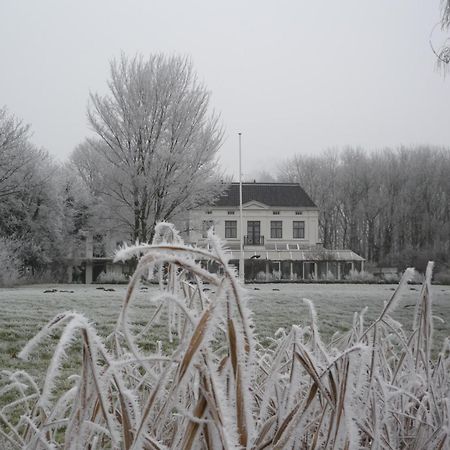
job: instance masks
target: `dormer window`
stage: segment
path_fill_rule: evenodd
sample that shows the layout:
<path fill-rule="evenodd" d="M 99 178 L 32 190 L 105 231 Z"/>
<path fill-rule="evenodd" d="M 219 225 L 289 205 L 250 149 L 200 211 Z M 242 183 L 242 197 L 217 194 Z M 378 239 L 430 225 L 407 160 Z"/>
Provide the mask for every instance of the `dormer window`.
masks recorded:
<path fill-rule="evenodd" d="M 295 215 L 302 215 L 302 211 L 298 210 L 296 212 L 295 210 Z"/>
<path fill-rule="evenodd" d="M 209 215 L 213 213 L 212 212 L 211 210 L 207 210 L 206 213 L 207 214 Z"/>
<path fill-rule="evenodd" d="M 280 211 L 273 211 L 273 215 L 280 215 Z"/>
<path fill-rule="evenodd" d="M 235 211 L 228 211 L 227 214 L 230 215 L 234 215 L 235 213 Z"/>

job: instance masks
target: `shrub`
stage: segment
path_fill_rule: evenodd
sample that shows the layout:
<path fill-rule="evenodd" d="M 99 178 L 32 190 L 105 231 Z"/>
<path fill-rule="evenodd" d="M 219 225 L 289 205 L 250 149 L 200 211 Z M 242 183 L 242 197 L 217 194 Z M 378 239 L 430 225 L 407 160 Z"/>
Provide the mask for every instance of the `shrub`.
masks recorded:
<path fill-rule="evenodd" d="M 325 278 L 326 281 L 336 281 L 336 276 L 330 271 L 328 271 Z"/>
<path fill-rule="evenodd" d="M 412 274 L 409 281 L 412 284 L 421 284 L 423 283 L 425 279 L 425 275 L 417 270 L 415 268 L 412 272 Z"/>
<path fill-rule="evenodd" d="M 21 283 L 26 284 L 37 284 L 54 283 L 65 282 L 67 274 L 67 269 L 65 265 L 61 265 L 57 268 L 52 267 L 42 268 L 38 270 L 32 270 L 29 268 L 25 268 L 22 270 Z"/>
<path fill-rule="evenodd" d="M 281 280 L 281 271 L 273 270 L 272 275 L 272 280 L 277 280 L 275 281 Z"/>
<path fill-rule="evenodd" d="M 434 280 L 435 282 L 439 284 L 446 285 L 450 285 L 450 269 L 445 270 L 447 271 L 442 271 L 436 274 L 435 273 Z"/>
<path fill-rule="evenodd" d="M 377 278 L 372 274 L 366 271 L 350 270 L 349 274 L 345 277 L 345 279 L 351 282 L 358 282 L 362 283 L 373 282 L 377 281 Z"/>
<path fill-rule="evenodd" d="M 258 281 L 267 281 L 268 279 L 267 275 L 265 271 L 259 271 L 256 275 L 255 279 Z"/>
<path fill-rule="evenodd" d="M 387 274 L 383 274 L 382 279 L 387 283 L 398 283 L 400 279 L 399 275 L 396 273 L 385 273 Z"/>
<path fill-rule="evenodd" d="M 28 343 L 19 356 L 25 358 L 36 353 L 36 347 L 57 329 L 63 329 L 41 388 L 24 371 L 6 373 L 10 383 L 0 391 L 17 397 L 1 410 L 2 436 L 19 448 L 102 448 L 147 449 L 317 448 L 353 449 L 448 448 L 449 409 L 450 359 L 447 344 L 435 361 L 431 361 L 432 319 L 430 289 L 432 264 L 428 268 L 423 293 L 417 300 L 412 331 L 408 332 L 390 317 L 412 272 L 406 271 L 398 287 L 373 323 L 365 325 L 364 312 L 355 315 L 353 327 L 348 333 L 326 345 L 320 337 L 315 309 L 311 301 L 304 299 L 310 310 L 310 322 L 306 327 L 294 326 L 289 330 L 279 330 L 267 348 L 262 346 L 255 333 L 245 296 L 218 240 L 210 233 L 211 251 L 186 246 L 181 242 L 161 242 L 122 249 L 116 257 L 124 259 L 143 252 L 128 288 L 114 333 L 104 340 L 98 335 L 92 323 L 80 314 L 69 312 L 57 315 Z M 130 325 L 135 292 L 143 275 L 152 271 L 158 268 L 161 279 L 159 294 L 154 298 L 158 311 L 167 310 L 169 337 L 177 337 L 174 351 L 147 353 L 139 344 L 160 314 L 149 314 L 145 326 Z M 60 370 L 67 348 L 73 344 L 76 334 L 82 339 L 82 363 L 78 374 L 70 378 L 72 385 L 63 392 L 55 388 L 61 380 Z M 195 262 L 206 258 L 223 267 L 223 275 L 211 274 Z M 205 282 L 215 289 L 202 290 Z"/>
<path fill-rule="evenodd" d="M 125 274 L 116 272 L 101 272 L 97 277 L 95 281 L 95 283 L 100 284 L 124 284 L 128 283 L 129 279 Z"/>

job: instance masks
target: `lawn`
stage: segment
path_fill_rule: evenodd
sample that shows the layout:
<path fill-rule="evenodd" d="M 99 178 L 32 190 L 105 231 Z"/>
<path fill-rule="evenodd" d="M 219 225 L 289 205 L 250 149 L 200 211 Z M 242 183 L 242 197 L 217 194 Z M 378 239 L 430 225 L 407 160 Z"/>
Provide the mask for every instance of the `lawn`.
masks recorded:
<path fill-rule="evenodd" d="M 122 285 L 112 285 L 104 286 L 108 291 L 102 290 L 96 285 L 35 285 L 0 290 L 0 369 L 23 368 L 39 378 L 43 375 L 52 354 L 53 346 L 52 342 L 29 362 L 21 362 L 16 356 L 28 340 L 35 335 L 44 324 L 58 313 L 70 310 L 81 312 L 94 322 L 100 334 L 105 337 L 111 332 L 117 319 L 126 286 Z M 313 299 L 319 318 L 320 329 L 326 341 L 335 332 L 343 332 L 351 328 L 353 313 L 367 307 L 367 320 L 373 320 L 380 311 L 384 303 L 392 294 L 396 285 L 306 284 L 279 284 L 253 285 L 246 285 L 246 290 L 254 318 L 257 333 L 263 343 L 281 327 L 289 327 L 293 324 L 305 324 L 309 317 L 309 313 L 301 298 Z M 450 325 L 446 320 L 450 315 L 450 286 L 432 286 L 434 316 L 443 320 L 435 320 L 435 349 L 439 348 L 445 337 L 450 336 Z M 143 327 L 155 309 L 150 301 L 156 290 L 156 286 L 138 291 L 132 315 L 136 327 Z M 394 316 L 407 326 L 411 323 L 415 302 L 420 290 L 420 286 L 408 286 Z M 168 347 L 167 327 L 162 323 L 153 329 L 154 341 L 142 343 L 150 350 L 154 348 L 156 340 L 161 340 Z M 67 366 L 68 371 L 76 362 L 78 355 L 71 353 Z M 43 293 L 54 288 L 57 292 Z M 56 335 L 53 343 L 57 342 Z"/>
<path fill-rule="evenodd" d="M 97 286 L 66 285 L 44 286 L 40 285 L 0 290 L 0 369 L 24 369 L 36 378 L 38 383 L 42 380 L 54 351 L 59 335 L 52 335 L 40 349 L 32 354 L 30 360 L 26 362 L 18 360 L 17 355 L 28 339 L 35 335 L 46 322 L 61 311 L 76 310 L 83 313 L 94 322 L 101 336 L 106 336 L 113 330 L 127 286 L 105 286 L 101 289 Z M 302 297 L 314 300 L 319 318 L 319 323 L 325 342 L 335 333 L 342 333 L 351 328 L 353 313 L 367 307 L 366 320 L 370 321 L 377 317 L 383 306 L 383 302 L 387 301 L 395 290 L 395 285 L 357 285 L 270 284 L 266 285 L 247 285 L 245 288 L 254 317 L 255 327 L 261 343 L 269 343 L 269 338 L 281 327 L 287 328 L 294 324 L 305 325 L 309 320 L 309 311 L 302 301 Z M 403 368 L 392 377 L 392 388 L 403 393 L 405 384 L 414 392 L 405 391 L 400 402 L 394 402 L 396 397 L 381 390 L 376 395 L 382 396 L 386 406 L 381 406 L 376 402 L 366 408 L 366 419 L 370 418 L 374 408 L 378 408 L 378 421 L 385 408 L 406 404 L 410 398 L 421 399 L 427 396 L 423 394 L 425 387 L 427 392 L 431 389 L 438 399 L 432 406 L 440 411 L 443 400 L 448 398 L 448 382 L 446 378 L 447 359 L 444 358 L 433 376 L 429 378 L 432 387 L 426 387 L 424 382 L 426 372 L 421 364 L 414 364 L 423 347 L 416 353 L 406 357 Z M 306 348 L 299 340 L 299 346 L 295 353 L 287 352 L 264 353 L 264 363 L 252 382 L 265 382 L 256 388 L 247 388 L 246 392 L 264 392 L 272 381 L 282 384 L 272 392 L 286 392 L 279 398 L 288 398 L 285 394 L 295 388 L 300 391 L 292 394 L 295 398 L 304 399 L 310 382 L 308 372 L 303 374 L 302 383 L 294 383 L 289 388 L 284 384 L 294 376 L 299 377 L 299 363 L 293 364 L 299 358 L 305 368 L 311 368 L 312 360 L 309 356 L 305 360 Z M 335 380 L 347 382 L 348 368 L 354 366 L 353 373 L 359 376 L 357 386 L 370 386 L 366 379 L 372 377 L 368 358 L 360 355 L 370 355 L 362 349 L 352 349 L 352 356 L 342 353 L 331 366 L 326 363 L 330 379 L 330 389 L 323 392 L 337 392 Z M 437 344 L 433 351 L 438 350 L 444 338 L 450 334 L 450 328 L 445 319 L 449 315 L 450 300 L 450 287 L 432 286 L 432 293 L 434 300 L 435 334 Z M 135 331 L 141 329 L 153 314 L 156 306 L 150 302 L 157 292 L 156 287 L 138 289 L 130 317 Z M 70 349 L 59 376 L 52 388 L 54 393 L 72 392 L 73 380 L 67 376 L 78 371 L 81 357 L 81 348 L 79 340 Z M 410 326 L 416 299 L 420 291 L 420 286 L 406 286 L 403 297 L 393 317 L 401 321 L 406 327 Z M 4 390 L 0 398 L 0 409 L 9 413 L 10 420 L 15 424 L 19 421 L 22 413 L 6 405 L 17 399 L 16 391 L 8 391 L 8 375 L 0 373 L 0 390 Z M 147 350 L 153 350 L 157 340 L 161 340 L 163 347 L 167 348 L 177 343 L 169 343 L 167 328 L 163 322 L 168 318 L 163 313 L 161 324 L 153 327 L 151 336 L 137 342 Z M 409 424 L 406 431 L 401 428 L 402 424 L 386 419 L 382 427 L 389 423 L 394 425 L 390 435 L 399 437 L 396 442 L 411 435 Z M 386 336 L 387 346 L 378 342 L 384 359 L 373 359 L 379 361 L 386 361 L 393 356 L 392 348 L 395 354 L 395 337 L 392 341 Z M 439 421 L 438 428 L 432 424 L 426 425 L 432 439 L 437 430 L 441 433 L 437 437 L 441 443 L 446 436 L 445 431 Z M 138 379 L 132 370 L 129 382 L 141 384 L 139 380 L 148 378 L 148 374 L 143 377 L 146 369 L 141 364 Z M 283 371 L 283 376 L 271 377 L 265 365 L 278 364 L 276 371 Z M 228 370 L 228 374 L 222 382 L 224 386 L 232 376 L 232 363 L 223 365 L 223 371 Z M 173 372 L 167 372 L 171 382 L 177 379 L 176 365 L 167 365 Z M 205 329 L 207 322 L 200 320 L 196 329 L 202 325 L 203 329 L 191 342 L 197 343 Z M 393 372 L 380 370 L 381 366 L 377 366 L 377 377 L 391 376 Z M 315 352 L 323 356 L 325 347 L 320 346 L 310 349 L 311 355 Z M 413 431 L 420 438 L 420 431 L 423 421 L 419 419 Z M 155 362 L 151 370 L 152 377 L 158 373 L 160 362 Z M 375 391 L 379 383 L 372 383 L 373 393 L 367 398 L 376 398 Z M 325 428 L 329 426 L 327 421 L 333 421 L 333 414 L 325 417 Z M 319 396 L 314 396 L 318 408 L 323 403 Z M 332 350 L 326 357 L 326 361 L 330 361 L 336 350 Z M 361 401 L 361 395 L 357 393 L 351 401 Z M 96 384 L 87 381 L 85 387 L 91 389 Z M 5 443 L 0 435 L 0 448 L 7 448 Z M 287 407 L 282 405 L 274 411 L 285 411 Z M 188 399 L 187 405 L 192 407 L 195 403 L 192 399 Z M 228 348 L 229 354 L 233 355 L 235 345 Z M 216 368 L 213 372 L 218 377 L 222 372 Z M 354 409 L 350 408 L 344 413 L 349 416 Z M 115 375 L 124 377 L 120 368 Z M 168 405 L 166 411 L 172 411 L 174 405 Z M 52 439 L 60 438 L 57 430 Z M 325 409 L 316 416 L 324 417 Z M 115 384 L 112 393 L 122 384 Z M 337 401 L 340 395 L 334 399 L 330 396 L 329 401 Z M 364 410 L 362 403 L 355 410 Z M 297 331 L 286 338 L 298 336 Z M 419 407 L 426 409 L 431 405 L 425 401 L 426 406 Z M 231 336 L 236 336 L 235 331 L 228 336 L 232 343 Z M 357 358 L 357 363 L 353 366 L 352 358 Z M 197 365 L 192 364 L 191 369 L 196 371 Z M 393 384 L 394 379 L 398 380 L 399 386 Z M 422 439 L 418 448 L 424 448 Z M 181 366 L 188 360 L 184 356 Z M 401 357 L 398 368 L 404 363 Z M 207 364 L 212 364 L 214 360 L 210 358 Z M 418 409 L 413 403 L 413 413 Z M 89 377 L 89 371 L 85 371 L 84 375 Z M 313 373 L 318 373 L 319 368 L 315 368 Z M 170 415 L 170 424 L 175 416 Z M 209 373 L 210 365 L 207 370 L 201 373 Z M 217 365 L 222 358 L 216 358 Z M 258 363 L 251 367 L 261 367 Z M 115 403 L 124 407 L 125 403 Z M 348 396 L 355 394 L 350 390 Z M 240 342 L 244 342 L 242 333 Z M 166 376 L 164 370 L 160 376 Z M 182 406 L 180 410 L 184 411 L 186 407 Z M 366 364 L 366 369 L 359 364 Z M 202 318 L 211 310 L 208 309 Z M 255 410 L 255 418 L 259 411 Z M 161 399 L 167 398 L 162 394 Z M 339 392 L 344 392 L 340 387 Z"/>

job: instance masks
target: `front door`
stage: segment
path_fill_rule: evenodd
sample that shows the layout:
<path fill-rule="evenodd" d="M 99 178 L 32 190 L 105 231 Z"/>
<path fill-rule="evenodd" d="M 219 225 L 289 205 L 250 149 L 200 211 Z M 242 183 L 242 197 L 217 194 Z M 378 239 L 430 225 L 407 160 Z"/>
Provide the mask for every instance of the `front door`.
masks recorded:
<path fill-rule="evenodd" d="M 247 241 L 248 245 L 259 245 L 260 243 L 260 221 L 248 221 L 247 224 Z"/>

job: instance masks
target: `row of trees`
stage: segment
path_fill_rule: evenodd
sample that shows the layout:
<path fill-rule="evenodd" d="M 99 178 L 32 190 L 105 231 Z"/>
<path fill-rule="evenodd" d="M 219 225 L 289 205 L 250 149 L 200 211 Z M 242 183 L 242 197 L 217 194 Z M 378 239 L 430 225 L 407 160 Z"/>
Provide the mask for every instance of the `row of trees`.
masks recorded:
<path fill-rule="evenodd" d="M 57 164 L 46 151 L 39 149 L 32 143 L 30 127 L 4 108 L 0 110 L 0 261 L 3 267 L 9 267 L 0 274 L 0 282 L 7 283 L 9 278 L 14 279 L 21 276 L 36 280 L 47 279 L 62 279 L 65 274 L 65 263 L 72 249 L 81 244 L 82 235 L 78 232 L 88 225 L 90 212 L 90 198 L 79 179 L 68 164 Z"/>
<path fill-rule="evenodd" d="M 318 156 L 297 156 L 284 162 L 279 169 L 278 178 L 284 181 L 299 182 L 320 208 L 320 230 L 324 245 L 328 248 L 349 248 L 365 257 L 368 261 L 384 266 L 404 267 L 411 264 L 422 269 L 428 260 L 432 259 L 444 263 L 448 263 L 450 250 L 450 149 L 423 146 L 410 148 L 387 149 L 369 153 L 357 148 L 349 148 L 342 151 L 328 151 Z"/>
<path fill-rule="evenodd" d="M 32 144 L 30 127 L 4 108 L 0 112 L 0 261 L 3 270 L 0 274 L 0 284 L 12 281 L 20 275 L 30 277 L 41 277 L 50 273 L 62 276 L 63 267 L 60 263 L 64 258 L 64 247 L 72 244 L 72 237 L 75 233 L 73 227 L 84 225 L 77 222 L 76 202 L 71 192 L 75 179 L 67 168 L 56 165 L 46 152 L 37 148 Z M 81 199 L 81 191 L 77 189 L 77 196 Z"/>
<path fill-rule="evenodd" d="M 76 148 L 66 164 L 56 164 L 45 151 L 37 149 L 32 143 L 30 127 L 5 109 L 0 109 L 0 264 L 9 268 L 0 274 L 0 285 L 18 276 L 64 278 L 66 266 L 78 248 L 84 245 L 84 229 L 101 235 L 118 228 L 130 241 L 150 241 L 153 235 L 155 225 L 158 221 L 174 219 L 187 209 L 209 201 L 223 190 L 216 157 L 223 135 L 217 116 L 208 112 L 210 96 L 204 85 L 197 81 L 191 62 L 186 58 L 155 55 L 146 60 L 141 57 L 129 59 L 124 56 L 118 61 L 112 61 L 108 95 L 102 96 L 91 93 L 87 116 L 95 135 L 87 139 Z"/>

